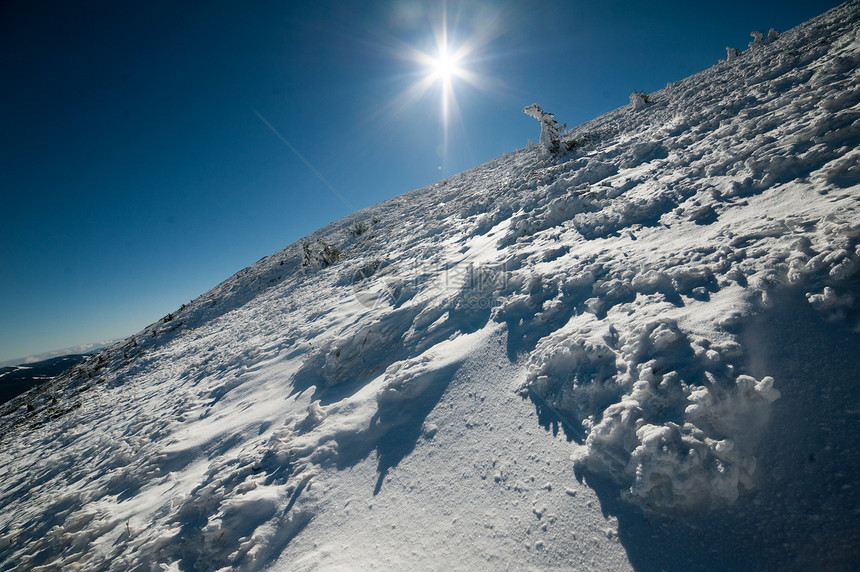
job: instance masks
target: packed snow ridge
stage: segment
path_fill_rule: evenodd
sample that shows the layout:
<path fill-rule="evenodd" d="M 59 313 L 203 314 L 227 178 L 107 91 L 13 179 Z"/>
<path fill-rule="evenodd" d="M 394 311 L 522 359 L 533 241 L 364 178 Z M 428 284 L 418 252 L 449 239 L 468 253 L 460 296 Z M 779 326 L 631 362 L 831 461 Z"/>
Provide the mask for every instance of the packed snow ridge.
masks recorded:
<path fill-rule="evenodd" d="M 858 2 L 852 1 L 786 33 L 757 34 L 748 49 L 655 93 L 631 95 L 631 104 L 565 132 L 537 104 L 526 109 L 547 129 L 540 142 L 435 184 L 354 214 L 260 261 L 128 340 L 111 346 L 55 380 L 6 404 L 0 418 L 0 567 L 7 570 L 44 569 L 123 570 L 311 569 L 315 566 L 429 563 L 435 556 L 472 567 L 480 549 L 512 566 L 629 568 L 623 553 L 565 529 L 567 541 L 553 544 L 527 535 L 550 532 L 573 509 L 597 523 L 606 517 L 577 503 L 577 476 L 610 485 L 630 508 L 646 515 L 680 517 L 736 506 L 771 478 L 761 460 L 763 439 L 771 432 L 803 433 L 783 415 L 777 428 L 771 419 L 793 396 L 750 336 L 763 315 L 816 313 L 839 331 L 857 332 L 860 255 L 860 35 Z M 350 517 L 345 489 L 383 502 L 395 468 L 408 475 L 412 466 L 472 492 L 446 508 L 447 494 L 424 491 L 427 514 L 396 521 L 426 548 L 415 557 L 389 535 L 364 548 L 359 540 L 384 506 Z M 467 548 L 433 541 L 419 523 L 458 526 L 457 510 L 487 520 L 486 498 L 499 498 L 516 521 L 524 505 L 537 525 L 483 524 Z M 547 466 L 561 459 L 556 478 L 573 480 L 566 490 L 517 471 L 544 446 Z M 486 444 L 486 465 L 463 463 L 470 438 Z M 539 430 L 537 441 L 520 440 L 543 422 L 567 438 Z M 339 528 L 312 527 L 316 518 Z M 540 415 L 522 415 L 524 402 Z"/>

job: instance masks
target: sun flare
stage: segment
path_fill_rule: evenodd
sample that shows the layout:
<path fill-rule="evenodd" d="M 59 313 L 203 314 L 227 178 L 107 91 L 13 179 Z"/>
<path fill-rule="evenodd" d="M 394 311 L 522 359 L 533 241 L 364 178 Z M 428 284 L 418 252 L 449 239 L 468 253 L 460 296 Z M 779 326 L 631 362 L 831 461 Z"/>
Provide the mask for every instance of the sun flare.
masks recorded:
<path fill-rule="evenodd" d="M 445 163 L 452 130 L 463 131 L 458 98 L 469 97 L 474 88 L 482 91 L 498 93 L 502 87 L 499 81 L 483 72 L 482 67 L 487 65 L 489 49 L 500 33 L 500 26 L 497 19 L 490 19 L 482 12 L 480 16 L 468 18 L 459 7 L 450 27 L 445 3 L 442 1 L 442 10 L 429 19 L 435 21 L 422 39 L 416 40 L 422 47 L 401 41 L 395 42 L 396 57 L 406 62 L 404 77 L 410 79 L 405 89 L 386 108 L 404 112 L 414 105 L 432 100 L 437 101 L 441 138 L 436 153 Z"/>
<path fill-rule="evenodd" d="M 441 48 L 439 55 L 435 58 L 430 58 L 429 65 L 434 80 L 438 80 L 444 83 L 450 82 L 454 76 L 458 76 L 462 75 L 463 71 L 458 64 L 459 59 L 456 55 L 448 53 L 446 46 Z"/>
<path fill-rule="evenodd" d="M 454 86 L 455 78 L 472 82 L 473 78 L 465 66 L 469 51 L 466 46 L 453 47 L 449 42 L 446 22 L 443 18 L 442 28 L 435 33 L 436 39 L 436 56 L 421 52 L 418 61 L 427 69 L 427 74 L 421 82 L 422 91 L 435 84 L 439 85 L 443 139 L 442 149 L 447 149 L 449 127 L 452 118 L 452 114 L 456 114 L 457 106 Z"/>

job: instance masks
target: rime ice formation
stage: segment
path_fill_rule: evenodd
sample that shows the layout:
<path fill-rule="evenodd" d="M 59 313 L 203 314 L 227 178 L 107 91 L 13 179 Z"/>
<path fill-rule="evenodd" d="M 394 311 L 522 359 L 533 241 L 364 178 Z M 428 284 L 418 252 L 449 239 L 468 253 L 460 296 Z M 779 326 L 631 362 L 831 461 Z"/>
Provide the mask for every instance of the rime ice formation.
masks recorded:
<path fill-rule="evenodd" d="M 539 121 L 541 125 L 539 144 L 544 151 L 559 152 L 559 148 L 560 130 L 564 128 L 559 126 L 552 113 L 545 112 L 535 103 L 524 108 L 523 112 Z"/>
<path fill-rule="evenodd" d="M 556 153 L 529 146 L 435 184 L 354 214 L 260 261 L 128 340 L 111 346 L 59 378 L 6 404 L 0 418 L 0 567 L 7 570 L 225 570 L 570 568 L 621 570 L 699 567 L 850 568 L 858 562 L 857 453 L 858 290 L 860 262 L 860 38 L 855 0 L 783 34 L 757 34 L 750 49 L 650 95 L 647 105 L 626 106 L 561 134 Z"/>

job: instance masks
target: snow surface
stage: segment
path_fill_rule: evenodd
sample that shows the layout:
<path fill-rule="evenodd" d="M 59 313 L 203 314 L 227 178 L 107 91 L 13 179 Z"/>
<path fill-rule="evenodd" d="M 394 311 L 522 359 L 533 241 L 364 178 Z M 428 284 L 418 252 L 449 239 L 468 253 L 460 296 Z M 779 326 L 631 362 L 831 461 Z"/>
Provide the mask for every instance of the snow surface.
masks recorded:
<path fill-rule="evenodd" d="M 711 68 L 561 135 L 563 154 L 544 153 L 534 145 L 341 220 L 251 266 L 137 335 L 104 350 L 58 379 L 5 405 L 0 416 L 0 566 L 5 570 L 626 569 L 856 569 L 860 564 L 859 474 L 860 200 L 860 3 L 854 0 L 786 33 L 755 36 L 749 49 Z"/>

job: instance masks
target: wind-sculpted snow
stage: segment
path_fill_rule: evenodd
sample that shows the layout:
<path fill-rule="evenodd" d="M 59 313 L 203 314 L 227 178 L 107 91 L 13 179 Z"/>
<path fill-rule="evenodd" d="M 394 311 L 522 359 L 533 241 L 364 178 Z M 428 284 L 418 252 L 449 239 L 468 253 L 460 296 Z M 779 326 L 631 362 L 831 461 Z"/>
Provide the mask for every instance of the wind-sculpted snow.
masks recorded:
<path fill-rule="evenodd" d="M 536 206 L 526 224 L 511 224 L 520 240 L 538 230 L 558 227 L 553 240 L 572 246 L 551 277 L 561 293 L 567 283 L 591 288 L 577 300 L 559 296 L 558 304 L 580 304 L 583 312 L 542 340 L 530 355 L 529 375 L 523 387 L 563 416 L 576 434 L 587 435 L 572 458 L 580 468 L 609 476 L 625 489 L 627 499 L 653 510 L 673 510 L 736 500 L 740 492 L 754 488 L 755 450 L 772 402 L 780 396 L 772 378 L 754 379 L 744 372 L 751 357 L 737 341 L 747 315 L 757 307 L 766 307 L 774 289 L 803 287 L 811 304 L 834 319 L 857 318 L 853 309 L 857 255 L 856 193 L 839 194 L 844 187 L 856 191 L 858 178 L 841 174 L 857 167 L 858 113 L 851 95 L 857 79 L 858 44 L 855 32 L 837 35 L 831 46 L 791 44 L 792 32 L 774 43 L 652 95 L 653 106 L 638 116 L 650 114 L 672 124 L 623 132 L 630 141 L 650 141 L 626 145 L 616 174 L 581 183 L 555 199 L 553 186 L 546 186 L 546 207 Z M 717 117 L 700 114 L 688 103 L 707 98 Z M 622 110 L 579 129 L 623 121 Z M 611 153 L 613 146 L 606 140 L 596 159 Z M 665 240 L 673 232 L 684 239 L 676 243 Z M 603 243 L 590 249 L 583 241 L 599 240 Z M 699 83 L 706 76 L 710 81 L 704 91 Z M 692 225 L 709 227 L 695 233 Z"/>
<path fill-rule="evenodd" d="M 588 435 L 582 447 L 573 454 L 574 462 L 591 470 L 607 474 L 626 488 L 627 498 L 652 510 L 686 508 L 713 502 L 735 502 L 741 486 L 752 489 L 756 465 L 754 453 L 756 439 L 768 420 L 769 404 L 780 396 L 769 376 L 759 381 L 745 374 L 732 378 L 733 367 L 724 365 L 724 354 L 738 358 L 737 346 L 730 346 L 721 353 L 704 340 L 697 344 L 686 337 L 673 321 L 655 320 L 624 334 L 584 313 L 586 324 L 575 324 L 576 320 L 540 344 L 533 356 L 526 387 L 536 392 L 544 402 L 568 416 L 569 425 L 586 428 Z"/>
<path fill-rule="evenodd" d="M 688 518 L 767 500 L 791 462 L 764 447 L 781 433 L 806 444 L 797 395 L 806 382 L 847 394 L 852 364 L 830 370 L 830 379 L 799 379 L 762 338 L 769 316 L 791 314 L 812 331 L 810 311 L 840 332 L 857 332 L 860 276 L 860 120 L 858 2 L 851 2 L 792 31 L 757 39 L 751 48 L 643 99 L 560 135 L 563 152 L 553 154 L 531 146 L 345 218 L 246 269 L 132 338 L 105 350 L 56 380 L 4 405 L 0 419 L 0 567 L 7 569 L 157 570 L 302 569 L 337 566 L 407 568 L 439 558 L 463 567 L 518 566 L 540 568 L 627 568 L 619 540 L 630 554 L 643 549 L 593 504 L 575 479 L 607 484 L 637 514 Z M 339 261 L 302 256 L 322 242 L 338 250 Z M 772 566 L 786 541 L 779 538 L 761 552 Z M 562 428 L 566 441 L 538 429 L 540 424 Z M 396 474 L 420 475 L 398 490 Z M 832 412 L 830 422 L 842 423 L 850 413 Z M 805 356 L 797 340 L 784 349 Z M 843 447 L 842 463 L 857 464 Z"/>

